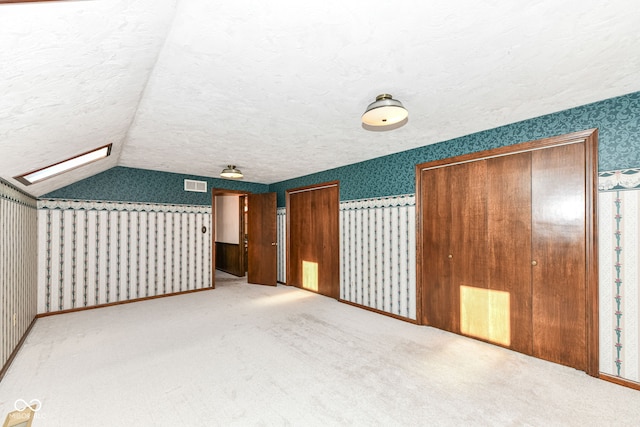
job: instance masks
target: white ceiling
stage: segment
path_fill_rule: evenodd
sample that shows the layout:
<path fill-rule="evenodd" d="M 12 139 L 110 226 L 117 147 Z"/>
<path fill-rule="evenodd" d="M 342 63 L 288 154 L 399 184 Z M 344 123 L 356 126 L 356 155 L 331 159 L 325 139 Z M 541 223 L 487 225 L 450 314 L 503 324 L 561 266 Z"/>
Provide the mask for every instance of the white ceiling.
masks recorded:
<path fill-rule="evenodd" d="M 409 0 L 399 1 L 367 0 L 306 2 L 297 0 L 238 0 L 223 2 L 208 0 L 89 0 L 0 5 L 0 176 L 32 194 L 38 196 L 117 165 L 215 177 L 226 164 L 236 164 L 245 174 L 245 181 L 271 183 L 441 141 L 509 123 L 640 90 L 640 7 L 636 0 L 531 0 L 525 3 L 508 0 Z M 11 178 L 111 142 L 115 145 L 110 158 L 26 188 Z M 386 133 L 363 130 L 359 117 L 379 93 L 390 93 L 410 111 L 407 125 Z"/>

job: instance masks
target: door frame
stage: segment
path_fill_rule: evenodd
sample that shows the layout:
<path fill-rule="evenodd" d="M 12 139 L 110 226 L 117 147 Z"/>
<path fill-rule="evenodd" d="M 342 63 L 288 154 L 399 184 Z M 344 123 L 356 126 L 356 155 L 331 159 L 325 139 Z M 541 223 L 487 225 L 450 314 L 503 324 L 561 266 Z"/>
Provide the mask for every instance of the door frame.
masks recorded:
<path fill-rule="evenodd" d="M 585 238 L 586 284 L 585 288 L 586 316 L 585 322 L 586 330 L 587 374 L 595 377 L 599 377 L 599 321 L 598 274 L 598 230 L 597 226 L 598 210 L 597 202 L 598 188 L 597 182 L 598 176 L 598 157 L 597 146 L 598 128 L 582 131 L 476 152 L 419 164 L 415 165 L 416 229 L 416 311 L 418 324 L 422 324 L 423 310 L 421 302 L 423 297 L 423 282 L 421 261 L 423 257 L 422 222 L 422 204 L 428 202 L 422 200 L 421 175 L 422 170 L 439 168 L 524 152 L 528 152 L 557 146 L 585 142 L 585 224 L 587 232 Z"/>
<path fill-rule="evenodd" d="M 211 188 L 211 195 L 212 200 L 211 205 L 211 272 L 212 270 L 211 279 L 211 287 L 215 288 L 216 255 L 216 249 L 215 245 L 216 241 L 216 221 L 215 212 L 216 206 L 215 197 L 218 196 L 230 195 L 237 196 L 245 196 L 252 193 L 248 191 L 223 189 L 219 188 Z M 242 264 L 243 266 L 245 264 L 244 253 L 244 242 L 243 229 L 244 213 L 243 209 L 240 209 L 240 221 L 239 240 L 241 247 L 240 255 Z"/>

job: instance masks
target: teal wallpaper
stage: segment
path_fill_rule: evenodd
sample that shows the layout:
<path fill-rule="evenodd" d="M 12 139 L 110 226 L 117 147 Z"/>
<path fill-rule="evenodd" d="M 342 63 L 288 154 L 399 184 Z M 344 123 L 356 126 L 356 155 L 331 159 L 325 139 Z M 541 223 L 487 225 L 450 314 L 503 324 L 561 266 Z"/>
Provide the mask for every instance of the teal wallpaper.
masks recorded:
<path fill-rule="evenodd" d="M 638 167 L 640 163 L 640 92 L 630 94 L 594 103 L 438 143 L 342 167 L 269 185 L 269 190 L 278 193 L 278 207 L 285 206 L 285 191 L 289 189 L 334 180 L 340 180 L 340 200 L 349 200 L 415 193 L 415 177 L 414 166 L 420 163 L 527 141 L 593 128 L 599 128 L 599 171 Z"/>
<path fill-rule="evenodd" d="M 101 173 L 41 196 L 42 199 L 57 199 L 134 202 L 199 205 L 211 205 L 210 188 L 216 188 L 247 191 L 254 193 L 263 193 L 268 191 L 268 185 L 247 182 L 172 173 L 124 167 L 115 167 Z M 208 189 L 207 193 L 189 192 L 184 191 L 184 179 L 192 179 L 207 182 Z"/>

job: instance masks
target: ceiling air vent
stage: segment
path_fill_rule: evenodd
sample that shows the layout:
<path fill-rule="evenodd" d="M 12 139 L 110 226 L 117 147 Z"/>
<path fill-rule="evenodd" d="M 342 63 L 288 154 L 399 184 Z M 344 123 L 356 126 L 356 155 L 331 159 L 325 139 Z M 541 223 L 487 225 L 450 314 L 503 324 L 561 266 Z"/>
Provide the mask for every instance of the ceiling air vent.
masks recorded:
<path fill-rule="evenodd" d="M 186 191 L 197 192 L 207 192 L 207 182 L 205 181 L 200 181 L 184 179 L 184 190 Z"/>

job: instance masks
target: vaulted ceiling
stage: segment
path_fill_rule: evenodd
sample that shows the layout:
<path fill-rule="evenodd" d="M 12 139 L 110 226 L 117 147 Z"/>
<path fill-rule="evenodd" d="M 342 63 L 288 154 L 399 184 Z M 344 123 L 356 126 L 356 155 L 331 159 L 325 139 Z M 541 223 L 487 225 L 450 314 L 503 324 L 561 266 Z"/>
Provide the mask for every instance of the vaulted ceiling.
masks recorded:
<path fill-rule="evenodd" d="M 214 177 L 228 164 L 238 165 L 250 182 L 271 183 L 441 141 L 533 117 L 640 90 L 640 8 L 635 0 L 535 0 L 520 2 L 510 0 L 364 1 L 237 0 L 224 2 L 208 0 L 85 0 L 0 5 L 0 176 L 36 197 L 117 165 Z M 380 93 L 390 93 L 410 110 L 408 124 L 389 132 L 364 130 L 359 119 L 367 105 Z M 27 187 L 12 178 L 111 142 L 114 150 L 109 158 Z"/>

